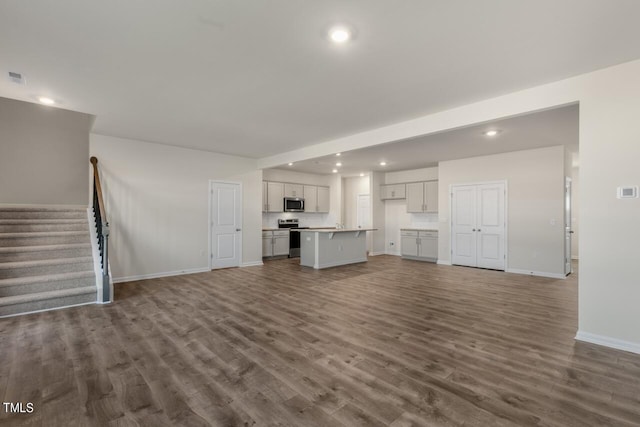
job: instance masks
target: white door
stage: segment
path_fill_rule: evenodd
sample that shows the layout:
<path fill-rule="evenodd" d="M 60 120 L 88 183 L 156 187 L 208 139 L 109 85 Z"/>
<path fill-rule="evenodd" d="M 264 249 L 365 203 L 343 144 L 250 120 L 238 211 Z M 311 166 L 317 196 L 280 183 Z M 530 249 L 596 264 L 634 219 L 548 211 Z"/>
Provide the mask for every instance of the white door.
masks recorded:
<path fill-rule="evenodd" d="M 476 185 L 469 186 L 454 186 L 452 190 L 452 219 L 451 223 L 452 229 L 452 264 L 477 267 L 476 242 Z"/>
<path fill-rule="evenodd" d="M 505 270 L 505 187 L 503 183 L 497 184 L 488 184 L 478 185 L 477 190 L 477 227 L 476 232 L 477 236 L 477 267 L 501 270 Z"/>
<path fill-rule="evenodd" d="M 501 183 L 462 185 L 452 187 L 452 264 L 501 270 L 505 270 L 505 242 L 506 228 L 505 205 L 505 184 Z"/>
<path fill-rule="evenodd" d="M 371 205 L 370 194 L 359 194 L 357 197 L 357 228 L 371 228 Z M 367 232 L 366 235 L 366 246 L 368 251 L 371 252 L 371 233 Z"/>
<path fill-rule="evenodd" d="M 572 197 L 572 182 L 571 178 L 567 177 L 565 179 L 565 274 L 567 275 L 572 273 L 571 258 L 572 260 L 572 253 L 571 249 L 572 245 L 572 236 L 573 232 L 572 227 L 572 213 L 571 209 Z"/>
<path fill-rule="evenodd" d="M 241 229 L 242 219 L 242 196 L 241 185 L 234 183 L 212 182 L 211 185 L 211 268 L 214 269 L 232 267 L 240 266 L 242 233 Z"/>

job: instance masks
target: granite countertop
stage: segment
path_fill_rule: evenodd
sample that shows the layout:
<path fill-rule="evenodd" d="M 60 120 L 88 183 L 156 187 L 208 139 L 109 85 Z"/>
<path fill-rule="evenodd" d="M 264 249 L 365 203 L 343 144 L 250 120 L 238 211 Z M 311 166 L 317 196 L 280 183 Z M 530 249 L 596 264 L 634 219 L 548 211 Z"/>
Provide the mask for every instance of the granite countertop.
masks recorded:
<path fill-rule="evenodd" d="M 438 229 L 430 228 L 402 228 L 399 230 L 404 231 L 433 231 L 437 232 L 439 231 Z"/>
<path fill-rule="evenodd" d="M 267 228 L 269 227 L 265 228 L 263 226 L 262 231 L 273 231 L 286 230 L 288 229 L 284 229 L 275 227 Z"/>
<path fill-rule="evenodd" d="M 294 229 L 290 231 L 307 232 L 312 232 L 331 233 L 352 232 L 371 231 L 375 231 L 378 229 L 372 228 L 344 228 L 340 229 L 334 228 L 316 228 L 312 229 Z"/>

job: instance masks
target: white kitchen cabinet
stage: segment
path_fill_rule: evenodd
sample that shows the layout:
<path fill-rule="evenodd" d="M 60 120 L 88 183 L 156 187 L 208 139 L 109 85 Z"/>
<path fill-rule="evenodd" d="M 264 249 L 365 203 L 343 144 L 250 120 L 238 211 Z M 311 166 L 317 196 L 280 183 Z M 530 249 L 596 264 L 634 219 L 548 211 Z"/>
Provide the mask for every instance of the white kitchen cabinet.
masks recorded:
<path fill-rule="evenodd" d="M 284 186 L 284 197 L 288 197 L 301 198 L 303 197 L 304 189 L 304 185 L 300 184 L 285 183 Z"/>
<path fill-rule="evenodd" d="M 438 181 L 428 181 L 426 182 L 419 182 L 406 184 L 407 190 L 407 213 L 429 213 L 438 212 Z"/>
<path fill-rule="evenodd" d="M 317 208 L 316 212 L 323 213 L 328 213 L 330 209 L 330 191 L 329 187 L 325 187 L 319 186 L 317 189 Z"/>
<path fill-rule="evenodd" d="M 268 209 L 268 184 L 265 180 L 262 183 L 262 211 L 267 213 Z"/>
<path fill-rule="evenodd" d="M 270 231 L 263 231 L 262 234 L 262 257 L 272 257 L 273 255 L 273 233 Z"/>
<path fill-rule="evenodd" d="M 276 182 L 267 182 L 267 202 L 266 200 L 267 207 L 266 212 L 283 212 L 283 208 L 284 204 L 283 200 L 284 198 L 284 184 Z"/>
<path fill-rule="evenodd" d="M 262 257 L 269 257 L 289 255 L 290 237 L 288 229 L 284 230 L 262 231 Z"/>
<path fill-rule="evenodd" d="M 409 230 L 403 229 L 401 232 L 401 254 L 403 258 L 425 261 L 435 262 L 437 260 L 438 244 L 438 232 L 433 230 Z"/>
<path fill-rule="evenodd" d="M 305 212 L 309 212 L 311 213 L 318 212 L 318 186 L 304 185 L 303 190 L 303 196 L 305 200 Z"/>
<path fill-rule="evenodd" d="M 385 200 L 404 199 L 406 198 L 406 184 L 388 184 L 386 185 L 381 185 L 381 200 Z"/>

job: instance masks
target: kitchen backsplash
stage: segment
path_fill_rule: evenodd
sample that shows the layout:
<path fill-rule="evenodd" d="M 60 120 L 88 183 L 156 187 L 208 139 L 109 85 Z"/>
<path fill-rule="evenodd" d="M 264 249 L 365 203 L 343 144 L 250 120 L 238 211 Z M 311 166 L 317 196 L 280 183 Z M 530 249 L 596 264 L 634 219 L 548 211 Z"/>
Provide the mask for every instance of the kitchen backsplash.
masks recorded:
<path fill-rule="evenodd" d="M 309 227 L 336 227 L 336 221 L 332 215 L 327 213 L 323 214 L 313 213 L 299 213 L 288 212 L 284 213 L 262 213 L 262 224 L 263 228 L 278 228 L 278 219 L 286 219 L 295 218 L 299 219 L 300 226 Z"/>

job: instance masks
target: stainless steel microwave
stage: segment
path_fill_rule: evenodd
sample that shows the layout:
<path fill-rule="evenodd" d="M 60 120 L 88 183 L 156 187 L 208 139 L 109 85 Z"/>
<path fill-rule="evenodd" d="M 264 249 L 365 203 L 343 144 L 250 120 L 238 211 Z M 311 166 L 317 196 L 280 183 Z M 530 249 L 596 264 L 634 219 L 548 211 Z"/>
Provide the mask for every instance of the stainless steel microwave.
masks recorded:
<path fill-rule="evenodd" d="M 284 211 L 287 212 L 304 212 L 304 205 L 305 201 L 304 198 L 295 198 L 285 197 L 284 200 Z"/>

